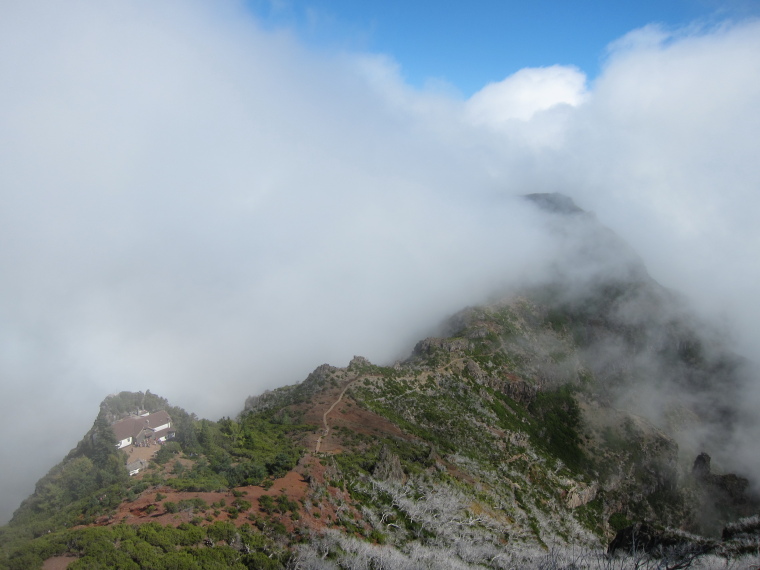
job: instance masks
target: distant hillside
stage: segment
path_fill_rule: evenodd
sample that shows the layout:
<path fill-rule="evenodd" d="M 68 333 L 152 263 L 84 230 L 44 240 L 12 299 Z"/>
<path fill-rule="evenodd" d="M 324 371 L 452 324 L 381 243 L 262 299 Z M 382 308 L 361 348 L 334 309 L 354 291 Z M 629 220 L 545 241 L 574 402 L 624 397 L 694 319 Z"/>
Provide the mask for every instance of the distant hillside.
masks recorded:
<path fill-rule="evenodd" d="M 722 451 L 714 442 L 728 442 L 739 421 L 732 407 L 752 366 L 726 349 L 675 295 L 654 282 L 633 252 L 597 221 L 560 195 L 533 195 L 531 200 L 552 212 L 554 229 L 567 235 L 569 264 L 558 266 L 548 281 L 513 291 L 485 306 L 467 308 L 446 320 L 440 335 L 419 341 L 407 360 L 383 367 L 356 356 L 345 369 L 321 364 L 301 383 L 249 397 L 238 418 L 200 419 L 149 393 L 124 393 L 105 399 L 91 432 L 45 477 L 0 533 L 0 568 L 35 568 L 51 557 L 74 568 L 614 568 L 672 568 L 758 565 L 759 503 L 747 478 L 720 471 Z M 147 469 L 129 478 L 124 451 L 117 449 L 110 423 L 137 409 L 170 413 L 177 439 L 158 447 Z"/>

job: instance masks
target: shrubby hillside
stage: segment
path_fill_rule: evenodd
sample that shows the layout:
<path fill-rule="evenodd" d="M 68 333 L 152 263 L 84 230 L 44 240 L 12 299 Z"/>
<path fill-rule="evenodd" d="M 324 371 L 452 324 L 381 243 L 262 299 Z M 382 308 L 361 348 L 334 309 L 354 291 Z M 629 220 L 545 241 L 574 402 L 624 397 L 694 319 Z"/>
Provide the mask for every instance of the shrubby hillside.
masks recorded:
<path fill-rule="evenodd" d="M 73 451 L 43 479 L 0 533 L 0 568 L 36 568 L 52 558 L 73 568 L 630 568 L 757 567 L 760 504 L 749 479 L 722 470 L 739 421 L 735 406 L 753 366 L 732 353 L 691 314 L 678 296 L 655 283 L 632 252 L 592 217 L 557 195 L 541 195 L 530 198 L 552 213 L 555 230 L 568 235 L 568 262 L 543 280 L 499 295 L 486 305 L 467 308 L 446 320 L 438 335 L 419 341 L 407 359 L 385 367 L 356 356 L 346 368 L 320 365 L 301 383 L 248 397 L 239 416 L 212 421 L 195 417 L 150 393 L 124 393 L 105 399 L 92 429 Z M 132 478 L 126 474 L 124 451 L 117 450 L 110 423 L 137 409 L 170 412 L 177 438 L 159 448 L 148 468 Z"/>

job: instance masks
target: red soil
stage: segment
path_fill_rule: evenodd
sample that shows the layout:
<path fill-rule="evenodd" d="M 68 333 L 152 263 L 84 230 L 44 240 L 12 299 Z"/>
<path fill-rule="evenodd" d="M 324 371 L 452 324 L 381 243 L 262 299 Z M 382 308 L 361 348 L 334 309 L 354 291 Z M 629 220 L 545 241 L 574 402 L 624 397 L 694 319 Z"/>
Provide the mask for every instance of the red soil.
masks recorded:
<path fill-rule="evenodd" d="M 334 427 L 343 427 L 361 434 L 375 437 L 382 436 L 400 437 L 409 439 L 414 437 L 403 432 L 394 424 L 371 411 L 359 407 L 351 397 L 349 388 L 342 399 L 335 405 L 326 419 L 329 429 L 328 435 L 322 438 L 319 451 L 323 453 L 333 454 L 342 452 Z M 340 396 L 346 385 L 364 378 L 360 377 L 324 391 L 320 394 L 317 401 L 305 406 L 298 406 L 299 411 L 303 412 L 303 423 L 319 426 L 316 431 L 304 437 L 300 443 L 310 451 L 314 451 L 319 437 L 323 435 L 324 429 L 323 419 L 325 414 Z"/>
<path fill-rule="evenodd" d="M 218 492 L 178 492 L 167 486 L 157 486 L 144 491 L 134 502 L 123 503 L 115 514 L 97 521 L 98 525 L 123 523 L 130 524 L 139 524 L 154 521 L 164 525 L 176 526 L 184 522 L 189 522 L 195 517 L 200 516 L 204 518 L 210 515 L 214 521 L 229 520 L 238 526 L 248 521 L 246 516 L 248 512 L 243 512 L 235 519 L 231 519 L 225 509 L 232 505 L 237 498 L 232 491 Z M 290 500 L 301 501 L 305 496 L 308 484 L 297 471 L 290 471 L 284 477 L 277 479 L 268 491 L 259 486 L 248 486 L 235 489 L 236 494 L 243 493 L 239 498 L 252 503 L 251 512 L 258 512 L 259 508 L 258 499 L 264 495 L 276 496 L 284 493 Z M 182 512 L 168 513 L 163 505 L 167 502 L 179 503 L 181 501 L 200 497 L 209 507 L 205 513 Z M 215 508 L 210 505 L 223 501 L 227 504 L 222 508 Z M 157 492 L 166 497 L 156 500 Z M 155 511 L 148 513 L 150 505 L 154 505 Z M 218 515 L 213 515 L 216 510 L 220 511 Z"/>

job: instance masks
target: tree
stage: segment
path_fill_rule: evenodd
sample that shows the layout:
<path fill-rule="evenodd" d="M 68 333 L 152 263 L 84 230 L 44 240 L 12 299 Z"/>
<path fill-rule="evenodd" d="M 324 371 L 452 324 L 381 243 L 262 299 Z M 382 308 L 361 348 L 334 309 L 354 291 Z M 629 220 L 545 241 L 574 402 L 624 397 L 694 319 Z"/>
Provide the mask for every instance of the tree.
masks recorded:
<path fill-rule="evenodd" d="M 92 459 L 96 467 L 101 468 L 106 467 L 108 462 L 109 457 L 116 455 L 118 451 L 117 446 L 118 442 L 114 432 L 106 416 L 105 408 L 101 408 L 92 428 L 89 435 L 89 444 L 85 450 L 85 454 Z"/>

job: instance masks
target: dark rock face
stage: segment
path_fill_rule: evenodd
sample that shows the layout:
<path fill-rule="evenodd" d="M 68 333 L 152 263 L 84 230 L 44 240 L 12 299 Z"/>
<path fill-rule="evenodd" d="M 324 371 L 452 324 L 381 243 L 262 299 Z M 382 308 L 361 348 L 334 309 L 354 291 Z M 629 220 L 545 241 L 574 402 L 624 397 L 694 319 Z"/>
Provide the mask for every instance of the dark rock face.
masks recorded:
<path fill-rule="evenodd" d="M 539 391 L 537 387 L 521 380 L 515 380 L 513 381 L 504 381 L 499 387 L 501 391 L 512 399 L 524 405 L 528 405 L 534 401 Z"/>
<path fill-rule="evenodd" d="M 695 460 L 692 470 L 692 473 L 697 480 L 705 480 L 709 478 L 711 474 L 711 457 L 706 453 L 702 452 Z"/>
<path fill-rule="evenodd" d="M 567 215 L 570 214 L 585 214 L 585 211 L 577 206 L 571 198 L 561 193 L 534 193 L 523 196 L 532 202 L 542 209 L 548 212 Z"/>
<path fill-rule="evenodd" d="M 738 517 L 748 517 L 760 513 L 760 499 L 750 489 L 748 479 L 732 473 L 719 475 L 711 472 L 711 457 L 703 451 L 695 460 L 692 470 L 692 475 L 697 484 L 700 513 L 697 515 L 700 521 L 695 530 L 703 534 L 717 536 L 720 532 L 721 526 Z M 724 539 L 726 538 L 724 529 Z"/>
<path fill-rule="evenodd" d="M 705 490 L 712 496 L 716 503 L 721 503 L 725 506 L 731 506 L 737 508 L 742 516 L 749 516 L 759 505 L 757 499 L 749 494 L 749 480 L 745 478 L 732 473 L 720 475 L 712 474 L 710 465 L 711 459 L 709 455 L 703 452 L 696 458 L 692 471 L 693 476 L 702 484 Z"/>
<path fill-rule="evenodd" d="M 716 484 L 728 497 L 735 505 L 743 505 L 751 502 L 751 498 L 747 496 L 747 492 L 749 485 L 748 479 L 732 474 L 725 474 L 717 478 Z"/>
<path fill-rule="evenodd" d="M 404 481 L 405 477 L 399 457 L 391 452 L 385 444 L 381 450 L 379 459 L 373 471 L 373 477 L 379 480 L 401 483 Z"/>
<path fill-rule="evenodd" d="M 494 389 L 508 396 L 512 399 L 522 404 L 527 405 L 534 401 L 538 392 L 537 387 L 513 375 L 508 375 L 488 374 L 475 362 L 470 360 L 465 364 L 465 369 L 470 376 L 478 383 Z"/>

